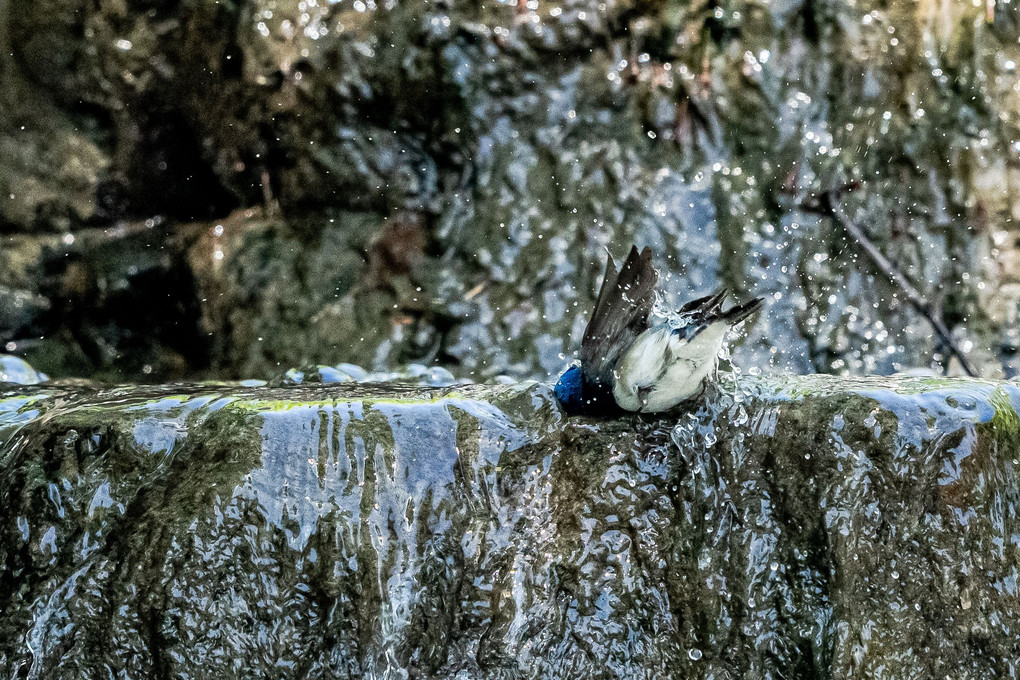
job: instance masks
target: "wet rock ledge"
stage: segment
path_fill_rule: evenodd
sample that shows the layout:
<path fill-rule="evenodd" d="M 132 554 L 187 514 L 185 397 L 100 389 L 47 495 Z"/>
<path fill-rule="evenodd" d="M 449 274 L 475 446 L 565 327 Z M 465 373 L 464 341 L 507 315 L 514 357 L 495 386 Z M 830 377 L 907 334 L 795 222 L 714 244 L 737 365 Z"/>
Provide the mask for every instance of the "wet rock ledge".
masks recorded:
<path fill-rule="evenodd" d="M 421 387 L 333 385 L 252 388 L 233 385 L 96 388 L 47 384 L 0 388 L 0 671 L 4 677 L 344 678 L 1015 678 L 1020 663 L 1018 581 L 1020 533 L 1020 389 L 1009 383 L 923 379 L 852 380 L 813 376 L 784 379 L 727 378 L 687 412 L 607 421 L 563 418 L 545 385 Z"/>

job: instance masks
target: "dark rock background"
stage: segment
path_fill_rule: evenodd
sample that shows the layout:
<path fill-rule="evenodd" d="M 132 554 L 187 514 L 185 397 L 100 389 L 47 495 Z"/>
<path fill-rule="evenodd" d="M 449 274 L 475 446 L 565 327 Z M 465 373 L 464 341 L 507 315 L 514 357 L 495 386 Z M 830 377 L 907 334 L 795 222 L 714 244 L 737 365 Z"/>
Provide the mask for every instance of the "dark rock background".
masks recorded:
<path fill-rule="evenodd" d="M 653 0 L 593 1 L 143 0 L 31 3 L 0 0 L 0 346 L 51 375 L 123 380 L 267 377 L 293 365 L 352 362 L 379 369 L 409 362 L 444 364 L 461 377 L 543 377 L 562 368 L 578 344 L 607 248 L 620 255 L 632 242 L 651 245 L 676 294 L 701 294 L 720 284 L 769 298 L 767 310 L 735 351 L 736 364 L 776 371 L 882 373 L 914 368 L 955 371 L 929 325 L 819 207 L 819 194 L 843 188 L 845 208 L 922 293 L 984 375 L 1015 374 L 1020 267 L 1013 219 L 1020 211 L 1012 189 L 1020 178 L 1018 3 L 868 2 L 821 0 L 753 2 Z"/>

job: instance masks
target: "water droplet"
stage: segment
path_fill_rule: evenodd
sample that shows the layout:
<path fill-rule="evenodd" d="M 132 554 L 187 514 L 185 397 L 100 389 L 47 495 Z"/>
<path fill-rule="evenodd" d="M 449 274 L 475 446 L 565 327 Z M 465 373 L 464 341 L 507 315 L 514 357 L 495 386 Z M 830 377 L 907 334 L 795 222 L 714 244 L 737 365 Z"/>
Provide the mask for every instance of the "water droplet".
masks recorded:
<path fill-rule="evenodd" d="M 689 650 L 688 655 L 690 659 L 696 661 L 702 659 L 702 653 L 698 648 L 693 648 Z"/>

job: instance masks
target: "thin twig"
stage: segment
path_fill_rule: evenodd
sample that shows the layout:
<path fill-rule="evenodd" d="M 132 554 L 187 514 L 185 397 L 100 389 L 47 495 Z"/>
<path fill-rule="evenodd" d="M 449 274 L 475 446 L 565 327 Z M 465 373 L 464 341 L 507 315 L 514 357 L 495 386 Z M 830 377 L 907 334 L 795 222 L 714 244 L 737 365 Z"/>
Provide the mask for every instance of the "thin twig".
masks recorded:
<path fill-rule="evenodd" d="M 934 313 L 932 306 L 912 284 L 885 256 L 859 225 L 846 215 L 839 203 L 839 191 L 830 191 L 826 196 L 827 200 L 822 202 L 822 211 L 832 217 L 848 233 L 855 239 L 874 264 L 904 293 L 908 302 L 922 315 L 926 318 L 941 339 L 960 362 L 968 376 L 977 377 L 978 371 L 957 344 L 943 321 Z"/>

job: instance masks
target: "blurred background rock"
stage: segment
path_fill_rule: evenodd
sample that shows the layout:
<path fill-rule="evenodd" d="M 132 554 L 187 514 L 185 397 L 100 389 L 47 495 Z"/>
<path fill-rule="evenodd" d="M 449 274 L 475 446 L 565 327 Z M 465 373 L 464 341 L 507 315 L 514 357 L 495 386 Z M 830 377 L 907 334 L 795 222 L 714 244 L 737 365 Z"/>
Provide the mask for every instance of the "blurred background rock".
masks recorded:
<path fill-rule="evenodd" d="M 499 375 L 546 378 L 573 358 L 603 268 L 605 247 L 620 255 L 632 242 L 653 247 L 670 290 L 684 297 L 720 286 L 767 297 L 765 313 L 734 349 L 735 364 L 764 370 L 864 374 L 920 369 L 958 371 L 929 323 L 822 208 L 819 196 L 847 187 L 842 206 L 922 295 L 983 376 L 1015 375 L 1020 281 L 1018 83 L 1020 2 L 802 0 L 744 1 L 610 0 L 115 0 L 33 3 L 0 0 L 0 350 L 19 355 L 50 376 L 153 381 L 206 378 L 266 378 L 294 365 L 352 362 L 377 370 L 411 362 L 445 365 L 457 376 L 480 380 Z"/>

